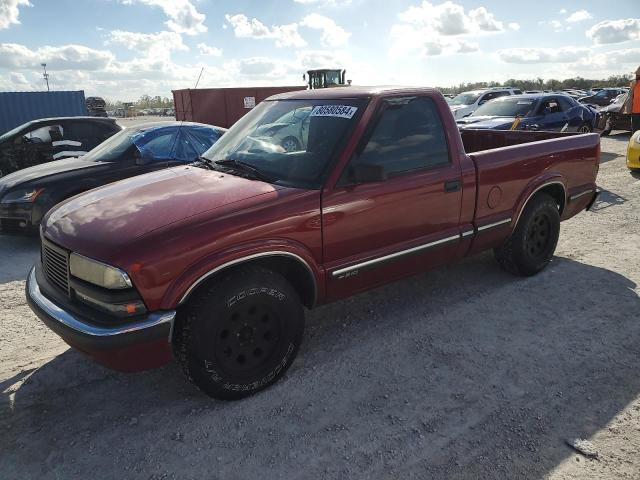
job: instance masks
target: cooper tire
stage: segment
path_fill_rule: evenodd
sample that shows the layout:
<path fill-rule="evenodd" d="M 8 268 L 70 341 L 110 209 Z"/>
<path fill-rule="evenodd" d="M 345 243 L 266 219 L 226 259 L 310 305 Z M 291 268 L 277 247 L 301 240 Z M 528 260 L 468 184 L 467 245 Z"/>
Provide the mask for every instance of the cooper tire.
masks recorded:
<path fill-rule="evenodd" d="M 174 335 L 174 354 L 190 381 L 207 394 L 217 399 L 234 400 L 251 395 L 271 385 L 283 376 L 295 358 L 302 340 L 304 328 L 304 316 L 302 304 L 296 291 L 281 275 L 261 267 L 247 267 L 236 271 L 209 285 L 188 303 L 177 319 Z"/>
<path fill-rule="evenodd" d="M 502 268 L 513 274 L 523 276 L 533 276 L 545 268 L 552 258 L 556 248 L 560 230 L 560 216 L 556 201 L 546 193 L 537 193 L 526 205 L 512 235 L 502 246 L 494 249 L 495 257 Z"/>

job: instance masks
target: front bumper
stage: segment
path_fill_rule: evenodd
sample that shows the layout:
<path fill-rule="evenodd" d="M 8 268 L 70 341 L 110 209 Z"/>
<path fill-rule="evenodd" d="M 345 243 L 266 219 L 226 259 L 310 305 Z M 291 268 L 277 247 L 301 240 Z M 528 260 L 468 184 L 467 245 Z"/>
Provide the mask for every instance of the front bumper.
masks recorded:
<path fill-rule="evenodd" d="M 26 284 L 26 296 L 27 302 L 36 315 L 52 330 L 72 347 L 90 356 L 99 363 L 115 370 L 129 372 L 144 370 L 161 366 L 171 360 L 171 349 L 170 338 L 176 313 L 174 310 L 154 312 L 138 318 L 134 321 L 114 326 L 107 326 L 97 323 L 86 316 L 81 315 L 57 301 L 52 300 L 44 294 L 39 285 L 35 267 L 33 267 L 28 276 Z"/>
<path fill-rule="evenodd" d="M 5 231 L 28 231 L 33 229 L 32 216 L 33 205 L 30 203 L 24 203 L 8 204 L 0 203 L 0 230 Z"/>

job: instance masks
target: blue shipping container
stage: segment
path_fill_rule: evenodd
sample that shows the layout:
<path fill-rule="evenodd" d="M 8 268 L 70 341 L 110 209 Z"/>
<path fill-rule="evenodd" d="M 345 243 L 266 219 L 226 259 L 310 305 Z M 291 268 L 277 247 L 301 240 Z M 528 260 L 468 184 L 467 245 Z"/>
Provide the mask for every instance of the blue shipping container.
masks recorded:
<path fill-rule="evenodd" d="M 0 135 L 29 121 L 43 118 L 56 117 L 79 116 L 87 115 L 84 92 L 80 91 L 22 92 L 0 92 Z"/>

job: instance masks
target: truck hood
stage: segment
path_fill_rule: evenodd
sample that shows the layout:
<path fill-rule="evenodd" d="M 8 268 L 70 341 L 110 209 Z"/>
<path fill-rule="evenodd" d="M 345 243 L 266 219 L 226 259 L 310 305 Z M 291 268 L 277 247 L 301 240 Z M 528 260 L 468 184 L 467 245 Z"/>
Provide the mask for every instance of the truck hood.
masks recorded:
<path fill-rule="evenodd" d="M 275 192 L 281 188 L 268 183 L 243 178 L 220 172 L 207 170 L 192 166 L 181 166 L 134 177 L 92 190 L 74 197 L 51 210 L 42 222 L 43 233 L 52 240 L 69 249 L 89 256 L 109 248 L 122 247 L 148 233 L 168 225 L 205 212 L 212 212 L 228 205 L 262 195 Z"/>
<path fill-rule="evenodd" d="M 61 160 L 49 162 L 20 170 L 0 178 L 0 191 L 8 190 L 14 187 L 28 182 L 40 180 L 60 173 L 98 167 L 105 164 L 105 162 L 86 161 L 79 158 L 70 158 Z"/>
<path fill-rule="evenodd" d="M 483 129 L 509 129 L 515 120 L 515 117 L 503 117 L 481 116 L 470 116 L 456 121 L 460 128 Z"/>

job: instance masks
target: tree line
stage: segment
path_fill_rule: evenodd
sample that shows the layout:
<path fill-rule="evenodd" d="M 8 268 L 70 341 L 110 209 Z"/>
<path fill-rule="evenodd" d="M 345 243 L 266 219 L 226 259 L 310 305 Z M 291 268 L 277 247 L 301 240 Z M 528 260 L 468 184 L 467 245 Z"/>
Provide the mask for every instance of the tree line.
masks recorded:
<path fill-rule="evenodd" d="M 629 86 L 632 79 L 632 75 L 613 75 L 605 79 L 587 79 L 580 77 L 569 78 L 564 80 L 551 79 L 545 80 L 540 78 L 524 80 L 510 79 L 503 82 L 476 82 L 462 83 L 457 86 L 437 88 L 444 93 L 460 93 L 460 92 L 493 87 L 508 86 L 524 90 L 550 90 L 555 91 L 572 88 L 586 90 L 596 87 L 618 87 Z"/>
<path fill-rule="evenodd" d="M 107 110 L 115 110 L 118 108 L 123 108 L 125 104 L 129 105 L 133 104 L 133 108 L 137 110 L 141 109 L 156 108 L 173 108 L 174 104 L 173 99 L 171 98 L 159 96 L 151 96 L 144 94 L 136 102 L 125 102 L 117 100 L 113 100 L 105 99 L 106 107 Z"/>

